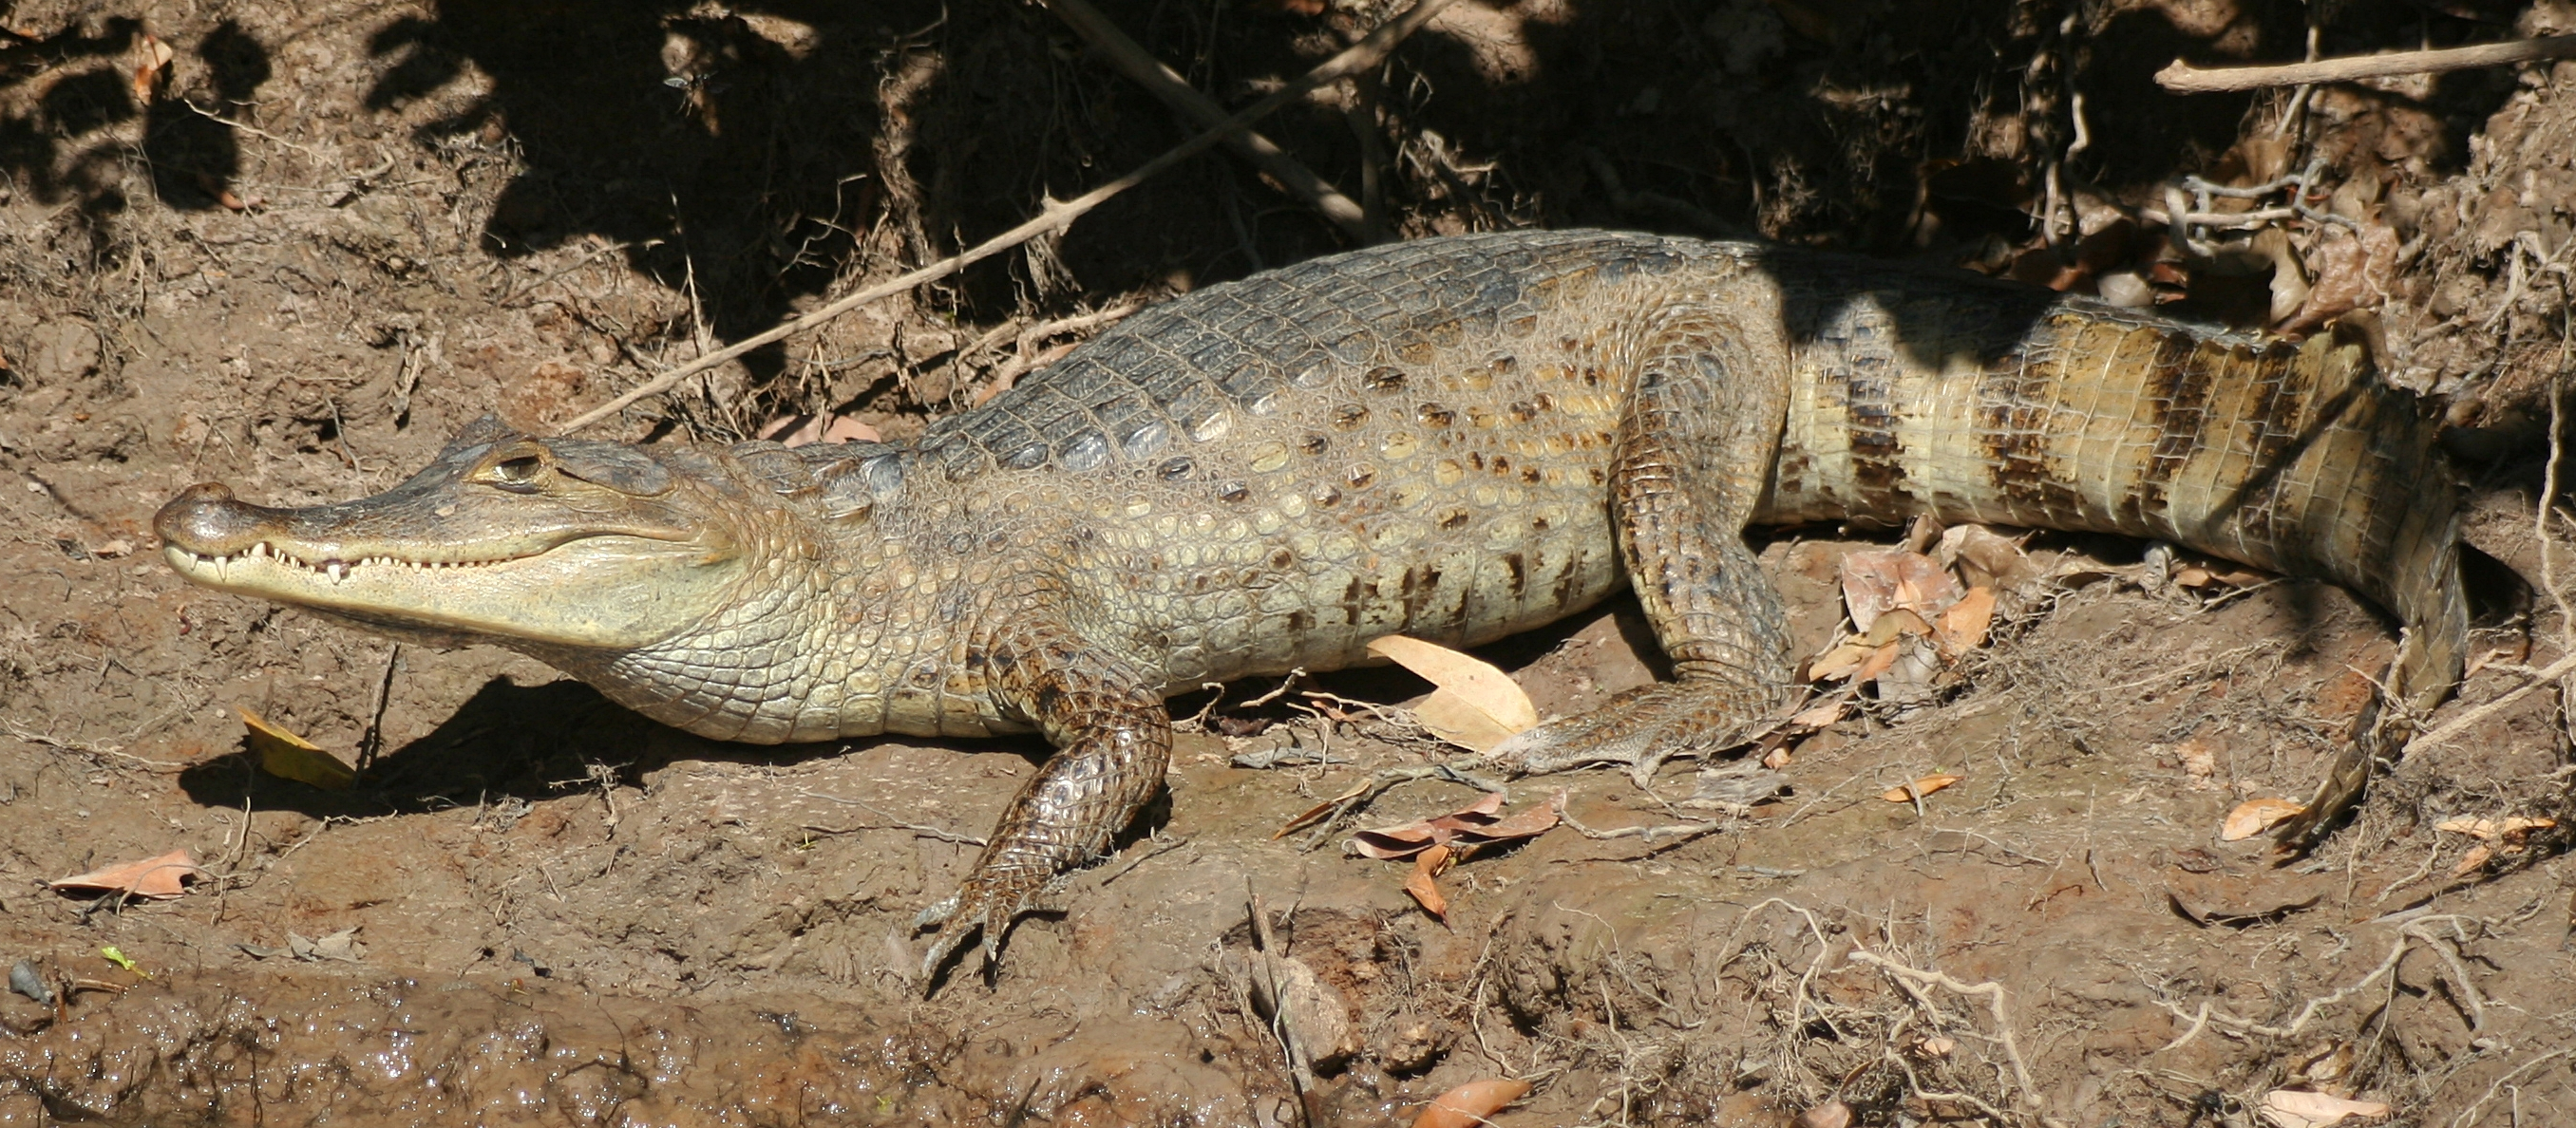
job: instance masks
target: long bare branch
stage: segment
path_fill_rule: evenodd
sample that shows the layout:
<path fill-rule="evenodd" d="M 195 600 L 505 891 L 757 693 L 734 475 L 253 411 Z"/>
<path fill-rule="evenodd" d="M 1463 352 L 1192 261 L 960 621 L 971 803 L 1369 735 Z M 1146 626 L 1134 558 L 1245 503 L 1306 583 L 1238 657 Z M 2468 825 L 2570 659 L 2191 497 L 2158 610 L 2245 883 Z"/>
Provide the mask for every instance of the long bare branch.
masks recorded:
<path fill-rule="evenodd" d="M 2237 91 L 2274 86 L 2347 81 L 2576 57 L 2576 35 L 2564 35 L 2448 49 L 2406 51 L 2281 65 L 2207 69 L 2195 67 L 2179 59 L 2156 73 L 2155 80 L 2166 89 L 2186 93 Z"/>
<path fill-rule="evenodd" d="M 1047 6 L 1112 62 L 1119 70 L 1203 128 L 1217 127 L 1228 119 L 1227 111 L 1132 39 L 1087 0 L 1046 0 Z M 1228 134 L 1223 141 L 1349 234 L 1365 242 L 1373 237 L 1363 208 L 1261 133 L 1245 129 Z"/>
<path fill-rule="evenodd" d="M 667 371 L 566 423 L 563 431 L 575 431 L 609 417 L 641 399 L 670 389 L 684 380 L 768 344 L 818 326 L 863 305 L 949 275 L 1037 236 L 1061 229 L 1115 195 L 1210 148 L 1234 132 L 1316 89 L 1378 64 L 1395 46 L 1455 0 L 1419 0 L 1409 9 L 1356 44 L 1210 129 L 1126 174 L 1069 201 L 1045 201 L 1040 215 L 961 253 L 845 297 L 817 310 Z"/>

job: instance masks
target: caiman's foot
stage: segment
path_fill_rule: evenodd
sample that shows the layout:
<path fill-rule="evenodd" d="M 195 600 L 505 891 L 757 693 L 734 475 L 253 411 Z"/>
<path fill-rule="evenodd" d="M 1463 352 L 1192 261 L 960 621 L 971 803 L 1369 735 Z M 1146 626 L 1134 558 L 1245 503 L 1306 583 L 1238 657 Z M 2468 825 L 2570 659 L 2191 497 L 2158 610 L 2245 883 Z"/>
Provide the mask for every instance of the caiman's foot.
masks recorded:
<path fill-rule="evenodd" d="M 1001 871 L 979 868 L 963 882 L 957 892 L 918 913 L 914 922 L 915 934 L 936 929 L 942 934 L 932 943 L 922 964 L 920 981 L 925 997 L 937 985 L 939 971 L 961 947 L 979 938 L 980 965 L 988 976 L 998 964 L 1000 946 L 1016 919 L 1039 907 L 1037 900 L 1051 878 L 1048 874 L 1023 871 Z"/>
<path fill-rule="evenodd" d="M 1666 683 L 1630 689 L 1589 711 L 1525 731 L 1496 746 L 1488 756 L 1495 765 L 1520 775 L 1544 774 L 1587 766 L 1618 765 L 1627 767 L 1637 786 L 1644 789 L 1664 762 L 1677 755 L 1698 755 L 1721 750 L 1748 739 L 1768 723 L 1769 695 L 1731 688 L 1687 683 Z"/>

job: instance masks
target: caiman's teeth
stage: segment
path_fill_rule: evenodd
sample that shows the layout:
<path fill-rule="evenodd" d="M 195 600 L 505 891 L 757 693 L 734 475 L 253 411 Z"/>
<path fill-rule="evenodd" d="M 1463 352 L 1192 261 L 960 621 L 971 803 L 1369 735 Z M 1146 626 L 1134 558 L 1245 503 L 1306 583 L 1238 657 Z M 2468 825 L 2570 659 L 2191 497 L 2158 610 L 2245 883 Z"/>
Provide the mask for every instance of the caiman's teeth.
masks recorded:
<path fill-rule="evenodd" d="M 274 566 L 327 574 L 335 583 L 340 582 L 353 570 L 370 567 L 399 565 L 415 571 L 430 571 L 479 567 L 501 561 L 418 560 L 388 555 L 365 556 L 355 559 L 326 559 L 316 564 L 263 541 L 231 554 L 190 553 L 197 564 L 227 575 L 232 565 L 249 560 L 272 561 Z"/>

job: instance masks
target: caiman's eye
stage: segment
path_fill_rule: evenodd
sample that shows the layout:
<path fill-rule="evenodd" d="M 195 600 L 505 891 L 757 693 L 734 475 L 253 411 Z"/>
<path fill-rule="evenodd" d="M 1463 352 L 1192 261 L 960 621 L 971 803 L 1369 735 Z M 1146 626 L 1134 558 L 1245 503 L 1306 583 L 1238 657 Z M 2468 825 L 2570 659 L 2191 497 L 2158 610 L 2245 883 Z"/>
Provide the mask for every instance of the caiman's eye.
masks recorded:
<path fill-rule="evenodd" d="M 523 456 L 503 460 L 492 465 L 492 473 L 497 483 L 505 488 L 524 491 L 532 488 L 542 467 L 541 459 L 533 456 Z"/>

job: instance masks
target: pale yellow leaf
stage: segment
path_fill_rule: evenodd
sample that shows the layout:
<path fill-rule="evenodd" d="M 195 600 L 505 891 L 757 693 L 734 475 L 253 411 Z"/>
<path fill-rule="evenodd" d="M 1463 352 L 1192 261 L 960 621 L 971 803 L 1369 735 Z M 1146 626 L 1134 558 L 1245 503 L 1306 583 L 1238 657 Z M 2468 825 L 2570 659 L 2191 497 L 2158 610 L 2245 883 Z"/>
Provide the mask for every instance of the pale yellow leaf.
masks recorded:
<path fill-rule="evenodd" d="M 2546 829 L 2556 826 L 2555 820 L 2545 817 L 2510 816 L 2502 818 L 2458 817 L 2444 820 L 2437 824 L 2436 830 L 2467 835 L 2484 840 L 2491 840 L 2509 837 L 2537 829 Z"/>
<path fill-rule="evenodd" d="M 2222 841 L 2238 841 L 2256 836 L 2285 820 L 2303 812 L 2305 805 L 2281 798 L 2259 798 L 2242 803 L 2228 813 L 2222 825 L 2221 835 Z"/>
<path fill-rule="evenodd" d="M 2392 1111 L 2388 1105 L 2378 1102 L 2347 1099 L 2324 1093 L 2285 1089 L 2268 1092 L 2260 1109 L 2263 1118 L 2277 1128 L 2345 1128 L 2360 1121 L 2388 1116 Z"/>
<path fill-rule="evenodd" d="M 1471 656 L 1439 645 L 1402 636 L 1387 636 L 1368 643 L 1370 652 L 1393 661 L 1436 685 L 1440 690 L 1415 711 L 1427 728 L 1451 741 L 1481 752 L 1504 737 L 1536 726 L 1536 710 L 1525 692 L 1497 667 Z M 1485 737 L 1490 730 L 1474 726 L 1467 715 L 1452 710 L 1461 708 L 1479 713 L 1502 731 L 1481 745 L 1465 742 L 1442 731 L 1443 726 L 1472 737 Z M 1440 702 L 1444 693 L 1457 703 L 1454 707 Z"/>
<path fill-rule="evenodd" d="M 327 752 L 300 736 L 278 727 L 245 708 L 236 708 L 247 728 L 247 744 L 257 756 L 260 768 L 269 774 L 329 790 L 345 790 L 355 782 L 355 771 Z"/>
<path fill-rule="evenodd" d="M 1415 717 L 1425 729 L 1441 739 L 1475 752 L 1487 752 L 1519 731 L 1504 724 L 1487 711 L 1446 687 L 1440 687 L 1414 708 Z"/>

